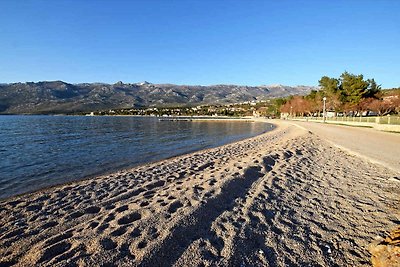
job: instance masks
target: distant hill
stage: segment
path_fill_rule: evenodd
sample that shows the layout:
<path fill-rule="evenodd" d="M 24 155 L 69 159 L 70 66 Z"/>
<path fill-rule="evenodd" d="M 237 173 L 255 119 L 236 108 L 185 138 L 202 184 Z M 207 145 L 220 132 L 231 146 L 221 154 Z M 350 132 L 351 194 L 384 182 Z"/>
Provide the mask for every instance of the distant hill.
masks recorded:
<path fill-rule="evenodd" d="M 297 86 L 293 87 L 280 85 L 250 86 L 227 85 L 193 86 L 166 84 L 152 84 L 148 82 L 129 84 L 118 82 L 114 84 L 92 83 L 71 84 L 61 81 L 46 81 L 42 82 L 36 82 L 0 84 L 0 114 L 53 114 L 83 112 L 112 109 L 139 107 L 166 106 L 188 106 L 207 104 L 223 104 L 266 99 L 276 97 L 285 97 L 291 95 L 306 95 L 316 87 L 306 86 Z"/>

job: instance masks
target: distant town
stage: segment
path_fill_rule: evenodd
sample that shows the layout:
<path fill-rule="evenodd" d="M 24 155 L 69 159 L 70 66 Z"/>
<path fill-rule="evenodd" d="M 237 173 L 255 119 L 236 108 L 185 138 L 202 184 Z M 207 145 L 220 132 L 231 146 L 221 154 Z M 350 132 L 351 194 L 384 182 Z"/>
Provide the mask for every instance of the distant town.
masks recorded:
<path fill-rule="evenodd" d="M 274 99 L 259 101 L 248 101 L 236 104 L 220 105 L 201 105 L 193 107 L 164 107 L 160 108 L 156 107 L 123 109 L 112 109 L 105 111 L 97 111 L 86 114 L 87 115 L 126 115 L 149 116 L 216 116 L 221 116 L 244 117 L 248 116 L 261 117 L 269 117 L 274 118 L 279 116 L 281 103 L 285 100 L 280 98 L 278 99 Z"/>

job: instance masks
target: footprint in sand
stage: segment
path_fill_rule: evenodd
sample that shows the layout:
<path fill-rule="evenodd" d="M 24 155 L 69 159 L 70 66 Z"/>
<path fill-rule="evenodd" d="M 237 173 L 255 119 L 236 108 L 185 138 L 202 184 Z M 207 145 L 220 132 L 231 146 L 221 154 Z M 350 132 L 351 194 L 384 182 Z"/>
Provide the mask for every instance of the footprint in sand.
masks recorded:
<path fill-rule="evenodd" d="M 8 233 L 1 237 L 3 239 L 8 239 L 13 237 L 22 235 L 24 232 L 24 230 L 22 229 L 16 229 L 18 230 L 14 230 Z"/>
<path fill-rule="evenodd" d="M 117 229 L 110 233 L 110 235 L 115 237 L 120 236 L 126 233 L 127 229 L 125 227 L 121 227 Z"/>
<path fill-rule="evenodd" d="M 142 249 L 146 247 L 147 245 L 147 241 L 143 240 L 144 241 L 139 242 L 137 246 L 138 249 Z"/>
<path fill-rule="evenodd" d="M 211 186 L 216 185 L 214 184 L 218 181 L 215 179 L 211 179 L 209 182 L 210 187 Z"/>
<path fill-rule="evenodd" d="M 107 210 L 110 210 L 115 208 L 115 205 L 112 204 L 110 205 L 105 206 L 106 211 Z"/>
<path fill-rule="evenodd" d="M 103 223 L 105 224 L 101 224 L 97 229 L 97 233 L 101 234 L 102 233 L 107 229 L 109 228 L 109 224 L 107 223 Z"/>
<path fill-rule="evenodd" d="M 117 210 L 114 211 L 118 212 L 122 212 L 128 210 L 128 205 L 124 205 L 122 206 L 121 206 L 115 209 Z"/>
<path fill-rule="evenodd" d="M 148 201 L 144 201 L 140 203 L 140 207 L 144 207 L 149 205 L 149 202 Z"/>
<path fill-rule="evenodd" d="M 67 239 L 72 237 L 73 236 L 73 232 L 71 231 L 69 231 L 62 234 L 57 235 L 51 238 L 46 240 L 44 244 L 44 246 L 48 246 Z"/>
<path fill-rule="evenodd" d="M 175 213 L 179 208 L 183 207 L 183 205 L 180 201 L 176 201 L 172 203 L 171 203 L 168 209 L 168 211 L 171 215 L 171 213 Z"/>
<path fill-rule="evenodd" d="M 160 206 L 164 206 L 163 207 L 168 205 L 168 202 L 162 202 L 161 201 Z"/>
<path fill-rule="evenodd" d="M 105 217 L 104 222 L 106 222 L 106 223 L 111 221 L 115 219 L 115 214 L 113 213 L 109 213 L 111 214 L 108 214 L 106 218 Z"/>
<path fill-rule="evenodd" d="M 43 253 L 38 262 L 39 263 L 41 263 L 50 260 L 55 257 L 66 252 L 72 247 L 71 243 L 70 243 L 66 241 L 62 241 L 62 242 L 57 243 L 46 248 L 45 249 Z"/>
<path fill-rule="evenodd" d="M 151 190 L 155 188 L 163 186 L 165 183 L 165 181 L 159 181 L 146 185 L 146 189 Z"/>
<path fill-rule="evenodd" d="M 89 224 L 89 228 L 93 229 L 97 227 L 99 224 L 99 222 L 98 221 L 94 221 Z"/>
<path fill-rule="evenodd" d="M 85 214 L 81 211 L 78 211 L 74 212 L 69 215 L 69 219 L 76 219 L 84 215 Z"/>
<path fill-rule="evenodd" d="M 42 230 L 47 229 L 53 227 L 59 224 L 59 223 L 55 221 L 51 221 L 49 222 L 48 222 L 42 225 L 41 229 L 44 229 Z"/>
<path fill-rule="evenodd" d="M 148 191 L 143 194 L 144 198 L 148 199 L 152 198 L 155 194 L 157 192 L 153 191 Z"/>
<path fill-rule="evenodd" d="M 96 206 L 93 206 L 86 208 L 84 212 L 86 214 L 96 214 L 100 212 L 101 208 Z"/>
<path fill-rule="evenodd" d="M 275 157 L 273 156 L 268 156 L 263 158 L 263 164 L 267 172 L 271 171 L 276 162 L 275 160 L 276 156 Z"/>
<path fill-rule="evenodd" d="M 42 208 L 42 206 L 38 205 L 31 205 L 26 207 L 26 211 L 32 211 L 36 212 L 41 210 Z"/>
<path fill-rule="evenodd" d="M 142 218 L 141 214 L 137 212 L 134 212 L 124 216 L 117 221 L 118 224 L 120 225 L 129 224 L 136 221 L 141 219 Z"/>
<path fill-rule="evenodd" d="M 117 245 L 113 240 L 108 238 L 103 238 L 105 239 L 101 239 L 100 242 L 101 247 L 105 250 L 111 250 L 116 248 L 117 246 Z"/>

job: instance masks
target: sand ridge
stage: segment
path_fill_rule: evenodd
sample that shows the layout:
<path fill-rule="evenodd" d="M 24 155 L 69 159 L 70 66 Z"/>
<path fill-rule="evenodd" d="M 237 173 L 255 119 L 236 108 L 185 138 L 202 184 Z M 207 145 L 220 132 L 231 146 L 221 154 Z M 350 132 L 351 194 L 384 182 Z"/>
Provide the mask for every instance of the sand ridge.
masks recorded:
<path fill-rule="evenodd" d="M 256 137 L 220 147 L 190 154 L 124 171 L 1 201 L 0 212 L 0 264 L 7 266 L 226 266 L 369 266 L 368 244 L 378 235 L 383 236 L 386 230 L 399 224 L 400 189 L 393 178 L 399 175 L 383 167 L 345 153 L 306 130 L 281 122 L 276 130 Z"/>

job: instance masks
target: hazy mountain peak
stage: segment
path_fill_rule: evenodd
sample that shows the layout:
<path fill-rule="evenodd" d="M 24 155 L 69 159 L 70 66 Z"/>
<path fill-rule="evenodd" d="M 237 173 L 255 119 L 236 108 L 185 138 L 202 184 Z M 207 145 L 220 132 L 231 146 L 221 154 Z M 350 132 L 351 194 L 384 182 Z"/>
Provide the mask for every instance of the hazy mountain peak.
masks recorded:
<path fill-rule="evenodd" d="M 272 88 L 277 87 L 284 87 L 284 85 L 280 84 L 273 84 L 269 85 L 266 85 L 264 86 Z"/>
<path fill-rule="evenodd" d="M 33 83 L 17 83 L 0 85 L 0 113 L 6 114 L 35 113 L 60 113 L 87 112 L 101 110 L 151 106 L 190 106 L 208 104 L 227 104 L 261 100 L 276 97 L 285 97 L 291 95 L 305 95 L 317 87 L 299 86 L 295 87 L 280 85 L 252 86 L 238 85 L 213 85 L 209 86 L 162 84 L 152 84 L 146 81 L 134 84 L 125 83 L 121 81 L 114 84 L 98 83 L 88 83 L 72 84 L 61 81 L 44 81 Z"/>
<path fill-rule="evenodd" d="M 151 83 L 147 81 L 144 81 L 137 84 L 142 86 L 144 85 L 148 85 L 151 84 Z"/>

